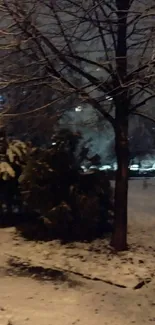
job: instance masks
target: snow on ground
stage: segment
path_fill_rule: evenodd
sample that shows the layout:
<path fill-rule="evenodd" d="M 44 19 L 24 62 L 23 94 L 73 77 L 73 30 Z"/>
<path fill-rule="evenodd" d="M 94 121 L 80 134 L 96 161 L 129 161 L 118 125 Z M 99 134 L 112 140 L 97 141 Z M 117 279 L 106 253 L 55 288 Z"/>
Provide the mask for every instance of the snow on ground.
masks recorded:
<path fill-rule="evenodd" d="M 97 240 L 92 243 L 77 243 L 62 245 L 57 241 L 47 243 L 26 241 L 17 235 L 14 228 L 0 230 L 0 325 L 25 325 L 61 325 L 69 325 L 73 324 L 86 325 L 110 325 L 149 324 L 155 322 L 155 243 L 154 239 L 155 223 L 155 180 L 151 179 L 145 184 L 143 180 L 131 180 L 129 186 L 129 232 L 128 236 L 129 250 L 116 255 L 112 254 L 108 244 L 108 240 Z M 44 272 L 42 278 L 36 278 L 36 273 L 43 268 Z M 49 272 L 56 275 L 49 278 Z"/>

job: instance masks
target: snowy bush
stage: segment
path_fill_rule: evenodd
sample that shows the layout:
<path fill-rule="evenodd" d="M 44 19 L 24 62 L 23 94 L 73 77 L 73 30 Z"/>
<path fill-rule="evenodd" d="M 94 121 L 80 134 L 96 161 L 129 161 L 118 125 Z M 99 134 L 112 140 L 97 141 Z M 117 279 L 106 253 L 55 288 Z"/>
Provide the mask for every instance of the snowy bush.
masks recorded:
<path fill-rule="evenodd" d="M 92 171 L 88 173 L 83 173 L 77 165 L 77 160 L 75 157 L 75 151 L 78 144 L 78 136 L 66 130 L 62 130 L 55 138 L 55 144 L 48 149 L 36 148 L 32 150 L 23 173 L 20 179 L 21 186 L 23 194 L 23 198 L 26 202 L 30 213 L 38 213 L 38 226 L 33 228 L 33 235 L 29 227 L 24 229 L 24 233 L 30 236 L 52 238 L 56 237 L 68 240 L 75 239 L 86 239 L 95 237 L 101 235 L 106 231 L 109 220 L 112 216 L 113 207 L 112 194 L 110 184 L 104 173 L 99 171 Z"/>

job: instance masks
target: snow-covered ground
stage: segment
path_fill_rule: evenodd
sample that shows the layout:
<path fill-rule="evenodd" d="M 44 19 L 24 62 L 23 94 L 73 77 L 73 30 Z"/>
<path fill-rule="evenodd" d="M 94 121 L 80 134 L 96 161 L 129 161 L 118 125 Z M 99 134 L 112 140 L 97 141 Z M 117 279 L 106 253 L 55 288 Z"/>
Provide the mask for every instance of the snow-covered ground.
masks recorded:
<path fill-rule="evenodd" d="M 151 179 L 145 184 L 143 180 L 131 180 L 129 186 L 129 232 L 128 237 L 129 251 L 113 255 L 108 244 L 108 240 L 97 240 L 92 243 L 75 243 L 61 246 L 58 241 L 47 243 L 25 241 L 17 235 L 14 228 L 0 230 L 0 325 L 33 325 L 69 325 L 73 324 L 86 325 L 108 325 L 155 324 L 155 242 L 154 238 L 155 224 L 155 180 Z M 42 270 L 42 279 L 36 278 L 36 274 Z"/>

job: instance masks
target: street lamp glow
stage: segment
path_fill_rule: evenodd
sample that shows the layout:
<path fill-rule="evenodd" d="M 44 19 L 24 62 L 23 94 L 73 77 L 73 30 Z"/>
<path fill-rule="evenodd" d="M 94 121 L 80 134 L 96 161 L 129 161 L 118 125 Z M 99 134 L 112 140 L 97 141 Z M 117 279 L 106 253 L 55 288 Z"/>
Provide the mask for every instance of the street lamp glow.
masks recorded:
<path fill-rule="evenodd" d="M 81 112 L 82 110 L 82 106 L 77 106 L 75 109 L 76 112 Z"/>
<path fill-rule="evenodd" d="M 106 96 L 106 100 L 111 101 L 114 99 L 110 96 Z"/>

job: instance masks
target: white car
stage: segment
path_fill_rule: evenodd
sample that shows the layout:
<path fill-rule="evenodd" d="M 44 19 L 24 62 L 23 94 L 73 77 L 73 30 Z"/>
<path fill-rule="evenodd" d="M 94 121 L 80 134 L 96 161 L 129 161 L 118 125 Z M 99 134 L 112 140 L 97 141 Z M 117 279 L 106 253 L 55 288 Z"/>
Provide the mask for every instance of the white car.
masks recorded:
<path fill-rule="evenodd" d="M 128 168 L 132 171 L 138 171 L 139 169 L 139 165 L 138 164 L 134 164 L 132 165 Z"/>

